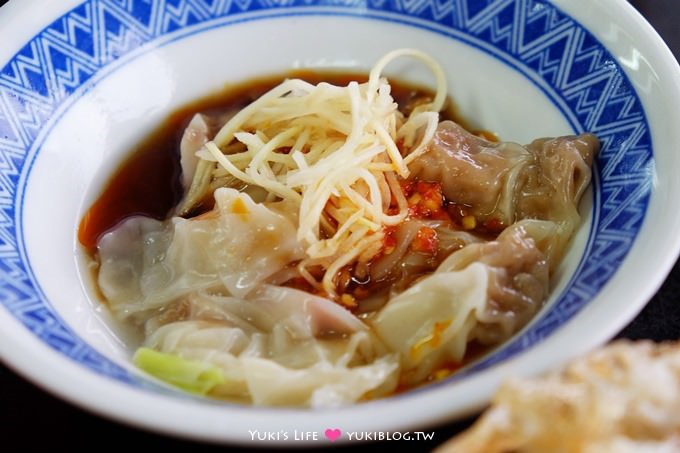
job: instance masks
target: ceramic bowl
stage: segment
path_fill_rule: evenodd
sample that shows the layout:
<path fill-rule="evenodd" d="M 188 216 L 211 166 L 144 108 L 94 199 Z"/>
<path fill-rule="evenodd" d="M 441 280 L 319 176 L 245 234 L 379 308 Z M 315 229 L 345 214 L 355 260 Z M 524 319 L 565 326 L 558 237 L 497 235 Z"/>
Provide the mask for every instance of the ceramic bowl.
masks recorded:
<path fill-rule="evenodd" d="M 341 429 L 343 441 L 353 432 L 390 432 L 428 428 L 479 409 L 505 376 L 538 373 L 603 342 L 630 321 L 655 292 L 676 259 L 680 244 L 680 213 L 675 202 L 680 198 L 680 128 L 680 73 L 676 61 L 656 33 L 627 2 L 615 0 L 430 0 L 397 2 L 377 0 L 321 1 L 303 0 L 72 0 L 56 2 L 12 0 L 0 10 L 3 44 L 0 50 L 0 300 L 1 358 L 22 375 L 75 404 L 120 421 L 166 433 L 219 442 L 249 442 L 254 432 L 316 433 L 320 443 L 326 430 Z M 332 410 L 277 409 L 248 407 L 194 398 L 150 379 L 130 364 L 131 353 L 94 294 L 76 235 L 78 221 L 130 150 L 174 109 L 231 83 L 297 68 L 367 70 L 380 55 L 399 47 L 415 47 L 435 57 L 446 70 L 451 95 L 465 118 L 507 140 L 527 142 L 536 137 L 591 131 L 602 140 L 592 188 L 583 204 L 584 221 L 557 276 L 550 300 L 532 322 L 505 344 L 443 382 L 385 399 Z M 427 74 L 397 61 L 387 71 L 403 78 L 428 84 Z"/>

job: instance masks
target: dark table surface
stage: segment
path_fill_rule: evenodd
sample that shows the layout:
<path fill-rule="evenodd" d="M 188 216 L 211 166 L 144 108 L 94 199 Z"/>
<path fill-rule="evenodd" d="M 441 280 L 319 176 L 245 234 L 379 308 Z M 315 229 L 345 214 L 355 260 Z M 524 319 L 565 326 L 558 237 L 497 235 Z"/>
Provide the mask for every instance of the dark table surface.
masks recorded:
<path fill-rule="evenodd" d="M 48 394 L 0 364 L 0 451 L 65 451 L 125 447 L 143 451 L 148 449 L 156 451 L 168 448 L 183 451 L 216 451 L 223 448 L 217 446 L 201 444 L 148 433 L 115 423 L 83 411 Z M 656 295 L 643 310 L 618 336 L 633 339 L 647 338 L 659 341 L 680 338 L 680 262 L 678 262 Z M 680 55 L 680 11 L 678 0 L 639 0 L 631 2 L 652 24 L 666 41 L 675 55 Z M 428 451 L 450 437 L 471 422 L 474 418 L 441 427 L 433 427 L 436 431 L 433 442 L 409 443 L 408 448 L 413 451 Z M 4 4 L 5 0 L 0 0 L 0 6 Z"/>

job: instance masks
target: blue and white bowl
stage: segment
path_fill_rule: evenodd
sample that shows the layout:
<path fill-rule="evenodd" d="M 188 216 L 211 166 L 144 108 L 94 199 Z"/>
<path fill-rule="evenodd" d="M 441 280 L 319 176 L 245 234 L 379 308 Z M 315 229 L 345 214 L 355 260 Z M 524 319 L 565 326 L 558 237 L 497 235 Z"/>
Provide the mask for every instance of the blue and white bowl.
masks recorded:
<path fill-rule="evenodd" d="M 318 432 L 337 427 L 344 432 L 391 431 L 428 427 L 468 413 L 482 406 L 504 377 L 540 372 L 601 343 L 627 323 L 653 295 L 677 257 L 680 246 L 680 213 L 675 202 L 680 196 L 680 133 L 680 72 L 672 55 L 648 24 L 624 0 L 426 0 L 404 1 L 364 0 L 72 0 L 56 2 L 13 0 L 0 10 L 0 231 L 0 352 L 2 359 L 25 376 L 66 399 L 101 414 L 150 429 L 207 440 L 247 442 L 254 432 Z M 536 137 L 592 131 L 603 141 L 592 189 L 584 205 L 585 220 L 559 273 L 550 302 L 526 328 L 500 348 L 446 381 L 399 396 L 340 409 L 317 411 L 244 407 L 191 397 L 146 378 L 131 365 L 129 351 L 97 302 L 76 236 L 77 224 L 112 172 L 134 146 L 172 110 L 229 83 L 297 68 L 365 70 L 387 50 L 414 46 L 438 58 L 448 75 L 451 94 L 471 123 L 498 132 L 501 138 L 525 143 Z M 427 81 L 426 75 L 408 71 L 397 62 L 388 71 L 407 79 Z"/>

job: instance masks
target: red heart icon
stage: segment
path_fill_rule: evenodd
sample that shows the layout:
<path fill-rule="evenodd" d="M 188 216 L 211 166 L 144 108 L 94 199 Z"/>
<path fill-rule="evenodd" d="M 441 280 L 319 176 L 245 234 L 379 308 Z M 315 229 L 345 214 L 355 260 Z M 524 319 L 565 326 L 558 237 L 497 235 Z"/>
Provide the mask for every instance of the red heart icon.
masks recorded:
<path fill-rule="evenodd" d="M 342 432 L 341 430 L 337 428 L 333 429 L 328 428 L 330 429 L 326 429 L 324 433 L 326 438 L 333 442 L 335 441 L 341 436 Z"/>

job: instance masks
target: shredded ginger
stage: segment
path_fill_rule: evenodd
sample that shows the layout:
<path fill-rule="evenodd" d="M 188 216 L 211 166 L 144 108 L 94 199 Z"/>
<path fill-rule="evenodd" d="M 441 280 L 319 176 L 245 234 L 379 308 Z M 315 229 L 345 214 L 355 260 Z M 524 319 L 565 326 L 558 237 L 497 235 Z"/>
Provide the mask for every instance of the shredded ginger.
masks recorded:
<path fill-rule="evenodd" d="M 400 49 L 387 53 L 373 66 L 366 83 L 351 82 L 344 87 L 323 83 L 314 85 L 299 79 L 288 79 L 266 93 L 235 115 L 198 154 L 200 160 L 217 162 L 216 171 L 228 174 L 246 184 L 260 186 L 268 192 L 270 200 L 284 199 L 295 202 L 299 209 L 298 239 L 305 245 L 308 258 L 299 263 L 299 271 L 313 286 L 335 297 L 335 277 L 343 267 L 354 262 L 365 263 L 381 251 L 385 226 L 395 225 L 407 218 L 408 206 L 398 179 L 409 177 L 408 164 L 427 150 L 427 146 L 434 135 L 446 97 L 446 82 L 440 66 L 428 55 L 413 49 Z M 380 75 L 387 64 L 401 56 L 415 57 L 428 66 L 436 77 L 437 91 L 431 103 L 417 106 L 407 118 L 397 109 L 388 81 Z M 312 266 L 320 266 L 326 271 L 320 282 L 307 270 Z"/>

